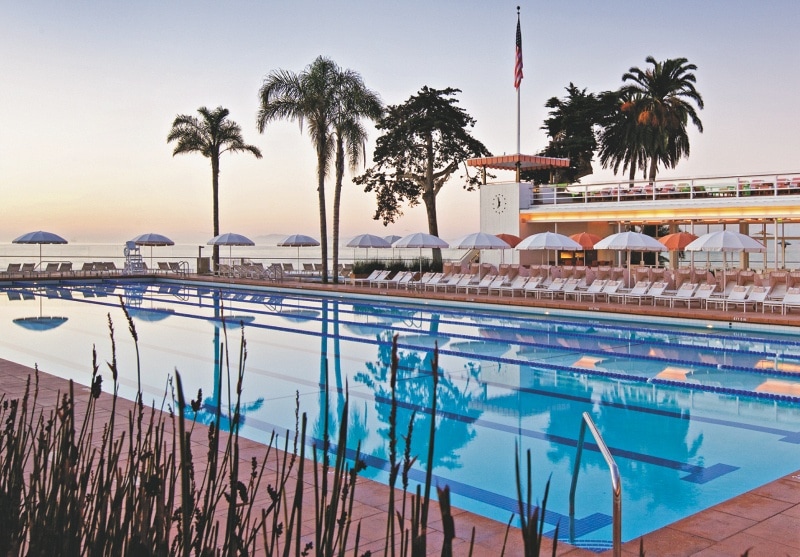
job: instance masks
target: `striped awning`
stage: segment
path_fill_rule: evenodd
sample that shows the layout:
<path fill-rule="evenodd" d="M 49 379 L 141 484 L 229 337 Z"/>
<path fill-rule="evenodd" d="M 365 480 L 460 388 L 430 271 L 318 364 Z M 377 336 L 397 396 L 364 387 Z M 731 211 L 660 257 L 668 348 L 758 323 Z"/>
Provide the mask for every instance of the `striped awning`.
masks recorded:
<path fill-rule="evenodd" d="M 467 165 L 475 167 L 485 167 L 494 169 L 509 170 L 516 170 L 518 166 L 522 170 L 553 168 L 569 167 L 569 159 L 565 158 L 559 158 L 534 155 L 513 154 L 509 155 L 477 158 L 467 160 Z"/>

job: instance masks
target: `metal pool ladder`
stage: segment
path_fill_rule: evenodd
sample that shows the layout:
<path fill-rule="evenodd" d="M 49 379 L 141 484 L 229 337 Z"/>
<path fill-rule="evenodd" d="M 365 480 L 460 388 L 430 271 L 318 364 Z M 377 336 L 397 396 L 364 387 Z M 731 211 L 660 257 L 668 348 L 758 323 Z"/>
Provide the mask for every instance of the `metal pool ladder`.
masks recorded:
<path fill-rule="evenodd" d="M 621 484 L 619 471 L 611 453 L 588 412 L 583 412 L 580 431 L 577 443 L 577 449 L 569 497 L 570 541 L 574 540 L 575 494 L 586 429 L 587 425 L 597 445 L 610 470 L 613 499 L 612 525 L 613 545 L 613 557 L 621 557 L 621 525 L 622 517 Z"/>

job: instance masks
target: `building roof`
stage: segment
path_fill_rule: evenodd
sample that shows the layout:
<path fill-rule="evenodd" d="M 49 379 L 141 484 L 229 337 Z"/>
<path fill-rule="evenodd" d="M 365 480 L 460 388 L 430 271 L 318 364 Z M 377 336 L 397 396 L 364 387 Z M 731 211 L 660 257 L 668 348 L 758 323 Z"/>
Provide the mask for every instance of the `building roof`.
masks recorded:
<path fill-rule="evenodd" d="M 509 170 L 515 170 L 519 167 L 522 170 L 528 170 L 550 168 L 569 167 L 569 159 L 563 158 L 548 157 L 535 155 L 528 155 L 518 154 L 477 158 L 467 160 L 467 165 L 475 167 L 485 167 L 494 169 Z"/>

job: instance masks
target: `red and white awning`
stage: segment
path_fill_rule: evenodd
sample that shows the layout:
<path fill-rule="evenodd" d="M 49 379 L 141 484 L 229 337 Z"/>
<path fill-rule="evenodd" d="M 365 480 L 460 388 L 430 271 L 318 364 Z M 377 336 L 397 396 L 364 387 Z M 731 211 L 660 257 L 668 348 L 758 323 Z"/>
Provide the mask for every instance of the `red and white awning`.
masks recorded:
<path fill-rule="evenodd" d="M 467 165 L 475 167 L 483 167 L 502 170 L 528 170 L 569 167 L 569 159 L 563 158 L 548 157 L 535 155 L 513 154 L 509 155 L 476 158 L 467 160 Z"/>

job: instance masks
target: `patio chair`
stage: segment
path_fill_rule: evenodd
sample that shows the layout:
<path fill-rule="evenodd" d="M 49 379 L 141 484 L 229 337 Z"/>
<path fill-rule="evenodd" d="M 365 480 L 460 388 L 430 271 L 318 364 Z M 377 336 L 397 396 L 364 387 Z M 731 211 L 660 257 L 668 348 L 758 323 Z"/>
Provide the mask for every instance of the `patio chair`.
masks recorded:
<path fill-rule="evenodd" d="M 9 275 L 19 274 L 21 270 L 21 264 L 17 263 L 9 263 L 7 269 L 4 273 L 6 275 L 11 276 Z"/>
<path fill-rule="evenodd" d="M 389 288 L 392 287 L 399 287 L 399 285 L 409 282 L 413 277 L 414 273 L 409 271 L 400 271 L 394 275 L 391 279 L 387 279 L 376 281 L 376 286 Z"/>
<path fill-rule="evenodd" d="M 765 300 L 762 305 L 762 314 L 769 306 L 771 314 L 776 307 L 781 309 L 781 315 L 785 315 L 790 308 L 800 308 L 800 287 L 789 287 L 781 299 L 775 300 Z"/>
<path fill-rule="evenodd" d="M 724 303 L 723 308 L 727 310 L 741 306 L 744 313 L 747 311 L 748 306 L 752 306 L 754 311 L 758 309 L 759 304 L 763 304 L 766 300 L 770 290 L 770 288 L 765 286 L 751 286 L 749 292 L 745 300 L 734 300 L 726 299 Z"/>
<path fill-rule="evenodd" d="M 587 288 L 585 291 L 578 291 L 577 298 L 578 301 L 583 301 L 584 298 L 591 299 L 592 302 L 596 301 L 597 297 L 602 291 L 605 287 L 608 282 L 608 279 L 595 279 Z"/>
<path fill-rule="evenodd" d="M 521 290 L 523 297 L 527 298 L 528 293 L 537 298 L 542 290 L 541 285 L 544 279 L 540 276 L 534 276 L 529 279 L 524 285 Z M 512 290 L 512 298 L 514 294 Z"/>
<path fill-rule="evenodd" d="M 671 307 L 673 299 L 682 299 L 691 298 L 694 294 L 698 287 L 698 284 L 684 281 L 676 291 L 668 293 L 665 291 L 660 294 L 653 297 L 653 305 L 658 305 L 661 301 L 665 302 L 665 307 L 668 303 Z"/>
<path fill-rule="evenodd" d="M 444 273 L 436 273 L 425 282 L 418 285 L 417 288 L 423 290 L 435 290 L 436 285 L 446 278 Z"/>
<path fill-rule="evenodd" d="M 710 297 L 706 302 L 706 308 L 711 304 L 718 309 L 727 309 L 729 303 L 741 303 L 745 302 L 752 287 L 749 285 L 735 285 L 727 296 L 715 297 Z"/>
<path fill-rule="evenodd" d="M 40 271 L 40 273 L 50 276 L 58 272 L 59 264 L 60 263 L 55 262 L 52 262 L 48 263 L 43 271 Z"/>
<path fill-rule="evenodd" d="M 623 283 L 623 279 L 618 279 L 614 280 L 609 280 L 600 292 L 595 296 L 595 300 L 600 301 L 604 301 L 608 302 L 610 296 L 618 292 L 619 289 L 622 288 Z"/>
<path fill-rule="evenodd" d="M 465 275 L 461 273 L 458 273 L 451 275 L 449 279 L 441 281 L 434 286 L 434 291 L 437 292 L 441 290 L 445 292 L 449 291 L 451 289 L 455 290 L 456 286 L 464 279 Z"/>
<path fill-rule="evenodd" d="M 673 308 L 677 306 L 675 305 L 686 304 L 686 308 L 691 308 L 696 303 L 698 307 L 706 307 L 708 299 L 712 296 L 716 289 L 716 285 L 714 284 L 704 283 L 699 285 L 694 292 L 692 296 L 688 297 L 674 297 L 670 302 L 670 307 Z"/>
<path fill-rule="evenodd" d="M 476 284 L 471 283 L 464 286 L 457 287 L 457 292 L 460 288 L 467 294 L 473 293 L 480 294 L 484 292 L 488 293 L 488 288 L 497 277 L 497 275 L 491 274 L 487 274 Z"/>
<path fill-rule="evenodd" d="M 498 295 L 502 297 L 506 292 L 510 293 L 512 297 L 518 292 L 522 290 L 526 283 L 530 280 L 529 276 L 518 275 L 507 285 L 501 285 L 495 289 Z M 492 292 L 491 288 L 489 292 L 490 293 Z"/>
<path fill-rule="evenodd" d="M 365 284 L 370 287 L 375 286 L 380 282 L 384 280 L 390 276 L 391 272 L 390 270 L 378 270 L 377 275 L 371 278 L 368 278 Z"/>
<path fill-rule="evenodd" d="M 557 296 L 563 289 L 567 281 L 568 280 L 561 277 L 555 277 L 546 288 L 539 291 L 538 295 L 539 299 L 547 297 L 545 298 L 555 299 Z"/>
<path fill-rule="evenodd" d="M 402 285 L 406 290 L 424 288 L 424 285 L 434 277 L 436 273 L 430 272 L 426 272 L 415 280 L 414 278 Z"/>
<path fill-rule="evenodd" d="M 640 294 L 631 292 L 623 295 L 622 303 L 627 304 L 635 300 L 640 306 L 646 301 L 654 304 L 655 297 L 663 294 L 667 287 L 667 282 L 661 281 L 649 283 L 649 286 L 645 292 Z"/>

